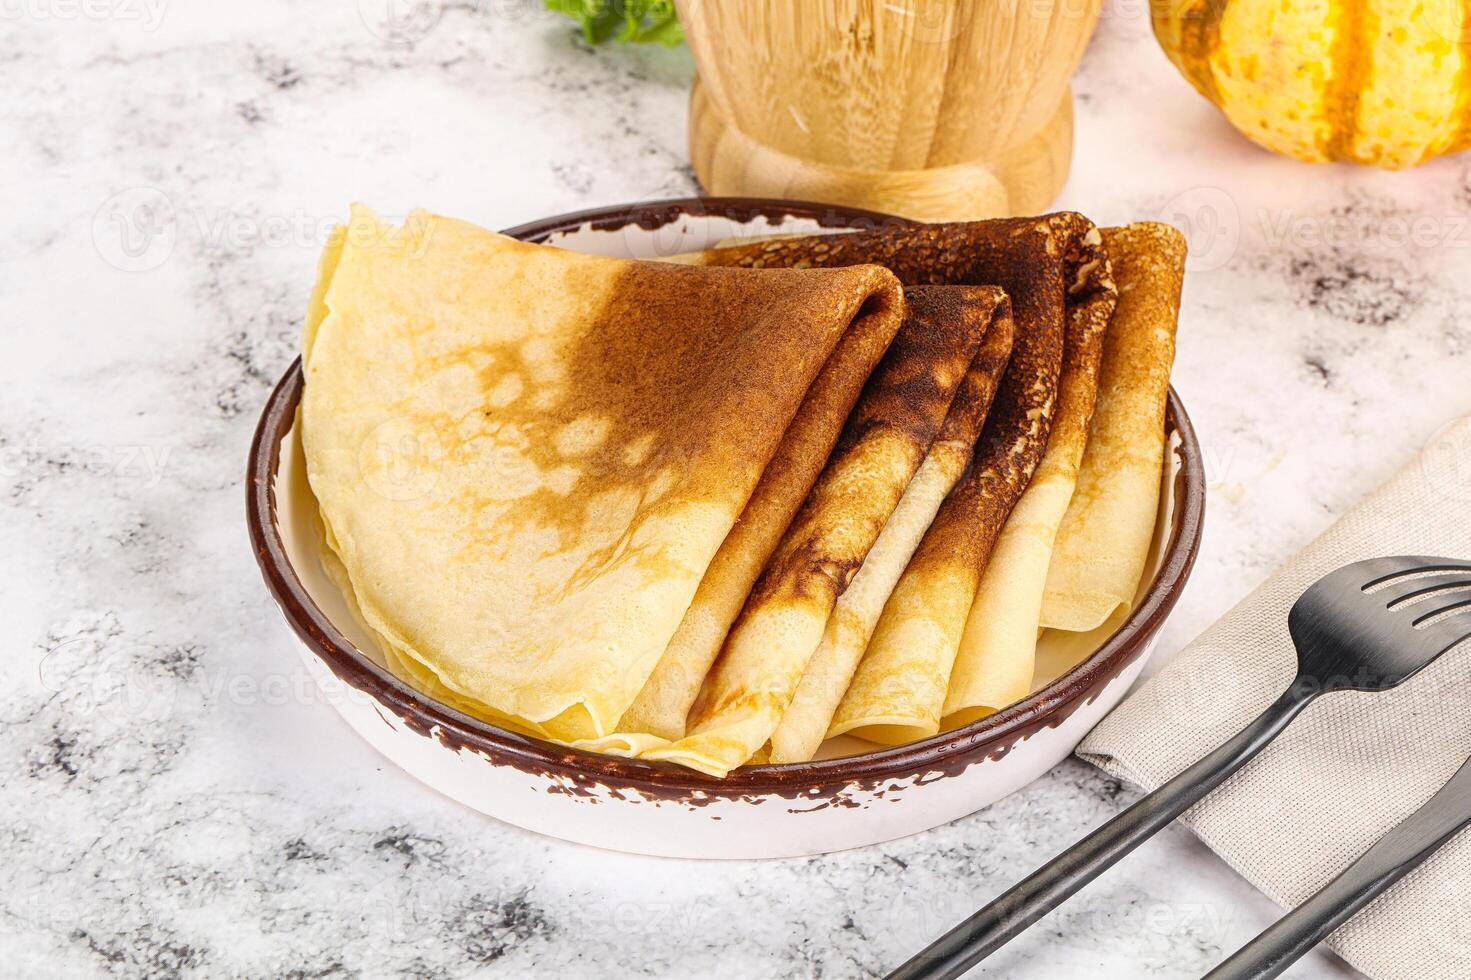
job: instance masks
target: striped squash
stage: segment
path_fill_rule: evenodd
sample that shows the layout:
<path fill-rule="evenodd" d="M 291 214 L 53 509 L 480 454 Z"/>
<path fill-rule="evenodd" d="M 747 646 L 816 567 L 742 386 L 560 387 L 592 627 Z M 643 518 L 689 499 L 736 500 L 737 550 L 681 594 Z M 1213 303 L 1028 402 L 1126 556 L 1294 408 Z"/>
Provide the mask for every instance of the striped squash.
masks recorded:
<path fill-rule="evenodd" d="M 1344 161 L 1400 169 L 1471 147 L 1471 0 L 1150 0 L 1154 30 L 1167 55 L 1188 80 L 1245 135 L 1269 149 L 1311 162 Z"/>

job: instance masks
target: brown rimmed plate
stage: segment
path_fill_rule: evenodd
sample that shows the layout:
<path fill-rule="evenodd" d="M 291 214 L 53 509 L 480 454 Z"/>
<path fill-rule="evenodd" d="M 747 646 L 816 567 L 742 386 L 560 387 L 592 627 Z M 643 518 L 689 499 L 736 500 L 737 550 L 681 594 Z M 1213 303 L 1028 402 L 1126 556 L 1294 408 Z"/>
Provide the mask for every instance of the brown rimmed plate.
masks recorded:
<path fill-rule="evenodd" d="M 1124 622 L 1079 661 L 1040 668 L 1043 680 L 1029 697 L 967 727 L 908 745 L 790 765 L 745 767 L 720 780 L 678 766 L 586 753 L 514 734 L 434 701 L 385 669 L 317 565 L 309 518 L 312 506 L 293 426 L 303 382 L 299 361 L 287 371 L 265 405 L 251 448 L 246 482 L 248 531 L 265 581 L 301 645 L 304 660 L 348 723 L 394 762 L 454 799 L 506 821 L 566 839 L 640 853 L 700 857 L 765 857 L 830 851 L 914 833 L 974 811 L 1037 777 L 1070 753 L 1085 733 L 1124 696 L 1183 589 L 1198 551 L 1206 503 L 1200 448 L 1183 405 L 1172 389 L 1168 407 L 1167 478 L 1149 584 Z M 708 247 L 730 237 L 828 229 L 872 228 L 904 219 L 828 205 L 749 199 L 699 198 L 610 207 L 545 219 L 508 230 L 513 238 L 644 259 Z"/>

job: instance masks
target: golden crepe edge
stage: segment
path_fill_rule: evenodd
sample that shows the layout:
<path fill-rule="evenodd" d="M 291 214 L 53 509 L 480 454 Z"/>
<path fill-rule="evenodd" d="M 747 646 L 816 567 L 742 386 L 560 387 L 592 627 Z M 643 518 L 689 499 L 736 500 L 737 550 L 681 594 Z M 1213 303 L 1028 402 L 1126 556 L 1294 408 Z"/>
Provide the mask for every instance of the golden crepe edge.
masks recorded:
<path fill-rule="evenodd" d="M 1047 581 L 1041 619 L 1042 627 L 1078 632 L 1091 631 L 1132 609 L 1154 535 L 1166 443 L 1165 414 L 1174 354 L 1187 247 L 1183 236 L 1170 225 L 1146 222 L 1102 230 L 1119 291 L 1119 304 L 1104 345 L 1098 403 L 1076 490 L 1060 530 Z"/>

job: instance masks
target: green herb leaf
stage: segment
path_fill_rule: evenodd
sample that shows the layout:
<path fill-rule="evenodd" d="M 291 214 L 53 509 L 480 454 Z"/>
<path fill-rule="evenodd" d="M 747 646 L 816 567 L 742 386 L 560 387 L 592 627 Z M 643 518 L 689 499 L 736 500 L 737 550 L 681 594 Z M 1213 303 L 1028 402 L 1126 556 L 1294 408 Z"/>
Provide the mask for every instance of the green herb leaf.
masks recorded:
<path fill-rule="evenodd" d="M 682 42 L 683 35 L 672 0 L 544 0 L 546 8 L 577 20 L 588 43 L 594 45 L 609 41 L 643 43 L 659 43 L 672 48 Z"/>

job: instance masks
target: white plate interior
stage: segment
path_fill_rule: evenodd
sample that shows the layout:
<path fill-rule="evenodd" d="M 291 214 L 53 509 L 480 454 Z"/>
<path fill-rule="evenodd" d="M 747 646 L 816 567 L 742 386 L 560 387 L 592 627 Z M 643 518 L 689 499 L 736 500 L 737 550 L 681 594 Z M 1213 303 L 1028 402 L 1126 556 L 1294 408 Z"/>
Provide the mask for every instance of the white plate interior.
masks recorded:
<path fill-rule="evenodd" d="M 544 243 L 578 252 L 622 258 L 655 260 L 749 240 L 806 234 L 839 232 L 845 229 L 823 227 L 811 218 L 787 217 L 778 223 L 762 215 L 743 222 L 725 217 L 684 214 L 666 224 L 652 229 L 633 224 L 613 229 L 595 229 L 589 222 L 576 229 L 551 235 Z"/>

